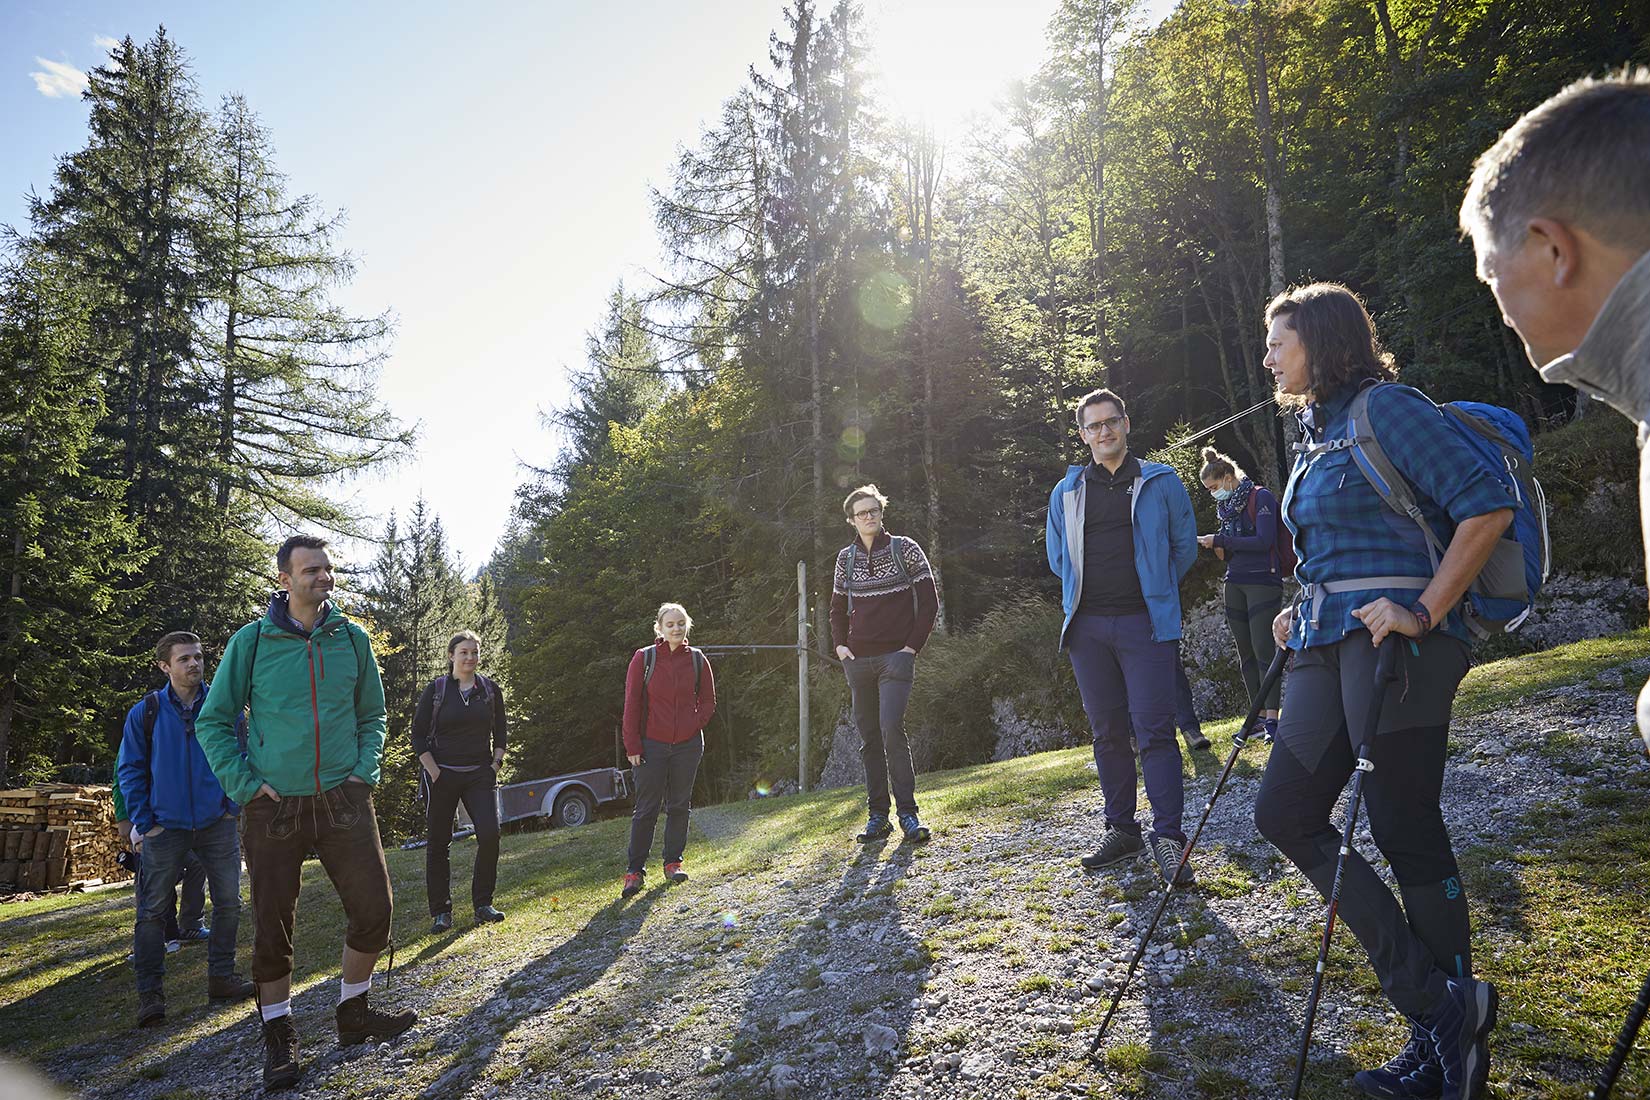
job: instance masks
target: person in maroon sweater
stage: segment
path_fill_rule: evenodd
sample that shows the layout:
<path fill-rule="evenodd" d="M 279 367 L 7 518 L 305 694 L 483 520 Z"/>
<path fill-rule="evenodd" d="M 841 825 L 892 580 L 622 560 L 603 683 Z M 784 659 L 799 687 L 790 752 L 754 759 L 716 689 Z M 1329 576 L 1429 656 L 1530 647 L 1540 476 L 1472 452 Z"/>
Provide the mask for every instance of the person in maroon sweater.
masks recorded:
<path fill-rule="evenodd" d="M 832 638 L 850 689 L 855 723 L 861 735 L 869 809 L 868 825 L 857 839 L 867 844 L 891 835 L 889 784 L 901 829 L 908 841 L 925 841 L 930 833 L 918 820 L 914 768 L 904 727 L 917 655 L 933 629 L 939 604 L 932 569 L 920 546 L 909 538 L 890 535 L 882 526 L 886 497 L 872 484 L 852 490 L 843 503 L 844 514 L 858 536 L 837 555 L 830 615 Z"/>
<path fill-rule="evenodd" d="M 651 849 L 657 818 L 662 807 L 666 816 L 662 869 L 666 880 L 675 884 L 688 878 L 681 867 L 687 838 L 692 790 L 704 749 L 703 731 L 716 711 L 714 676 L 705 654 L 686 643 L 692 620 L 680 604 L 664 603 L 655 615 L 655 644 L 637 651 L 627 669 L 623 730 L 625 750 L 634 770 L 636 790 L 626 872 L 621 893 L 624 898 L 635 894 L 644 884 L 646 859 Z"/>

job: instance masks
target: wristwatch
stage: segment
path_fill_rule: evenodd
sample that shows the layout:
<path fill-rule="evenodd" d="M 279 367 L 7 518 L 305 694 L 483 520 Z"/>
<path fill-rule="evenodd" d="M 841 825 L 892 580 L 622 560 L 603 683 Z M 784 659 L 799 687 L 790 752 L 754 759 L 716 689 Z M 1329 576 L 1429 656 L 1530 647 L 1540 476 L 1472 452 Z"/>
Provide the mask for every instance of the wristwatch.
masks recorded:
<path fill-rule="evenodd" d="M 1428 634 L 1433 628 L 1433 621 L 1430 613 L 1422 602 L 1418 600 L 1408 608 L 1420 623 L 1422 636 Z"/>

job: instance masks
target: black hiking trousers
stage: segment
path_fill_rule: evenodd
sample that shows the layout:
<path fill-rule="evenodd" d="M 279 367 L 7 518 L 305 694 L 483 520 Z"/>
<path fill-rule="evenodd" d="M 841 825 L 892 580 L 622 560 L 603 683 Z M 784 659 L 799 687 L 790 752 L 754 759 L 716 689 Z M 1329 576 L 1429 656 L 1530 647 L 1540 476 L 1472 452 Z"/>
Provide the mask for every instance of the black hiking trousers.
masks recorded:
<path fill-rule="evenodd" d="M 1390 1002 L 1411 1018 L 1425 1017 L 1445 994 L 1445 978 L 1471 975 L 1470 930 L 1465 894 L 1440 806 L 1450 708 L 1469 659 L 1463 642 L 1433 633 L 1412 649 L 1409 640 L 1401 641 L 1397 680 L 1390 684 L 1363 789 L 1364 807 L 1373 841 L 1389 862 L 1403 898 L 1402 907 L 1371 865 L 1355 850 L 1346 858 L 1338 914 L 1363 946 Z M 1336 643 L 1311 647 L 1296 653 L 1276 737 L 1255 805 L 1256 826 L 1328 899 L 1341 843 L 1341 829 L 1331 822 L 1331 813 L 1354 770 L 1371 699 L 1376 650 L 1367 631 L 1360 630 Z"/>

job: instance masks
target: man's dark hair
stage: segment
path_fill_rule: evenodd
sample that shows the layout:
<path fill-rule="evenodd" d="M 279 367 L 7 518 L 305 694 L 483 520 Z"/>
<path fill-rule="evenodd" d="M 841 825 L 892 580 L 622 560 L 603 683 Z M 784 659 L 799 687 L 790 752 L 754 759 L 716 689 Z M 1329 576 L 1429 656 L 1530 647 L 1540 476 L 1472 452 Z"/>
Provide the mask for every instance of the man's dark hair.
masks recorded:
<path fill-rule="evenodd" d="M 1100 388 L 1092 391 L 1083 396 L 1074 410 L 1074 417 L 1079 427 L 1083 427 L 1083 418 L 1084 410 L 1093 405 L 1109 402 L 1116 406 L 1120 415 L 1127 415 L 1126 406 L 1123 399 L 1113 391 L 1105 388 Z"/>
<path fill-rule="evenodd" d="M 1650 251 L 1650 68 L 1627 69 L 1603 79 L 1584 78 L 1569 85 L 1518 119 L 1477 161 L 1460 210 L 1461 231 L 1472 236 L 1481 253 L 1517 247 L 1531 218 L 1548 217 L 1585 230 L 1603 242 Z"/>
<path fill-rule="evenodd" d="M 323 550 L 329 546 L 328 541 L 320 536 L 300 534 L 288 537 L 277 550 L 276 561 L 278 572 L 285 573 L 290 571 L 292 554 L 295 549 L 302 548 L 316 550 Z"/>
<path fill-rule="evenodd" d="M 1282 316 L 1289 328 L 1296 332 L 1305 351 L 1311 384 L 1311 399 L 1319 401 L 1327 399 L 1349 386 L 1356 386 L 1369 379 L 1392 380 L 1397 374 L 1392 358 L 1380 345 L 1371 319 L 1360 298 L 1347 287 L 1334 283 L 1316 283 L 1284 291 L 1268 304 L 1265 315 L 1267 325 Z"/>
<path fill-rule="evenodd" d="M 170 662 L 172 649 L 180 645 L 200 645 L 200 638 L 192 632 L 178 630 L 166 633 L 157 641 L 155 649 L 157 660 L 164 664 Z"/>

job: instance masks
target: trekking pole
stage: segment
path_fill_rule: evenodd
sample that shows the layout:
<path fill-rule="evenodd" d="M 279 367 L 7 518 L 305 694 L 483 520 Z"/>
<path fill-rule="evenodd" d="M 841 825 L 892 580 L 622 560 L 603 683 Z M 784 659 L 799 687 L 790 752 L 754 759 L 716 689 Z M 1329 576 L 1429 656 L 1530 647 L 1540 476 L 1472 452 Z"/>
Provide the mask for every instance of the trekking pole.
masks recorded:
<path fill-rule="evenodd" d="M 1291 1100 L 1298 1100 L 1302 1085 L 1312 1029 L 1322 989 L 1328 953 L 1334 930 L 1345 865 L 1351 852 L 1366 774 L 1374 769 L 1369 757 L 1379 724 L 1387 684 L 1392 679 L 1398 646 L 1403 637 L 1393 632 L 1383 641 L 1378 654 L 1374 678 L 1374 688 L 1356 762 L 1344 828 L 1327 909 L 1326 921 L 1318 955 L 1295 1069 Z"/>
<path fill-rule="evenodd" d="M 1636 1000 L 1630 1009 L 1599 1082 L 1588 1094 L 1587 1100 L 1607 1100 L 1622 1069 L 1632 1050 L 1650 1004 L 1650 975 L 1647 975 Z"/>
<path fill-rule="evenodd" d="M 1290 650 L 1279 647 L 1260 685 L 1247 715 L 1234 736 L 1233 744 L 1214 788 L 1205 805 L 1201 817 L 1183 850 L 1180 861 L 1170 878 L 1159 905 L 1145 933 L 1141 939 L 1123 981 L 1119 986 L 1086 1055 L 1093 1059 L 1105 1036 L 1122 998 L 1169 903 L 1179 878 L 1241 751 L 1246 745 L 1248 731 L 1258 719 L 1266 698 L 1282 675 Z"/>

